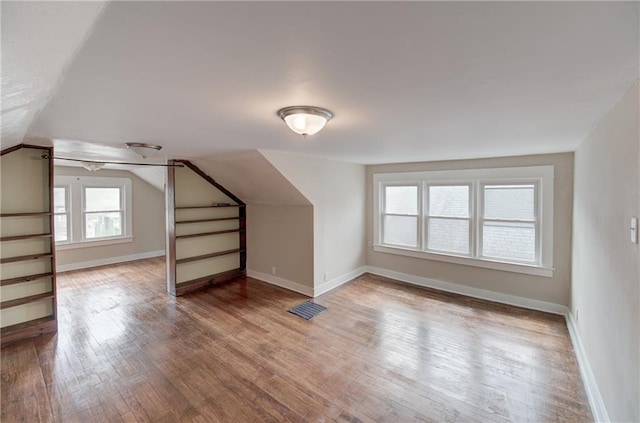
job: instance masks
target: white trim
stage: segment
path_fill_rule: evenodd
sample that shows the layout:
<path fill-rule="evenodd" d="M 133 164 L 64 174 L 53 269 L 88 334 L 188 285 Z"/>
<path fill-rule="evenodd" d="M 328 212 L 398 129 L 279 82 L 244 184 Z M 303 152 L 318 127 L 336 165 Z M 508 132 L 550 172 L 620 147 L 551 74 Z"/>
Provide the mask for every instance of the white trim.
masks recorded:
<path fill-rule="evenodd" d="M 403 273 L 371 266 L 367 267 L 369 273 L 416 285 L 468 296 L 510 305 L 561 315 L 565 315 L 568 308 L 564 305 L 496 292 L 462 285 Z"/>
<path fill-rule="evenodd" d="M 134 237 L 118 237 L 116 238 L 112 238 L 91 240 L 87 240 L 75 242 L 67 243 L 60 243 L 55 245 L 55 249 L 60 251 L 65 250 L 69 250 L 83 248 L 87 248 L 103 246 L 115 244 L 130 243 L 134 241 Z"/>
<path fill-rule="evenodd" d="M 596 422 L 610 422 L 608 414 L 594 375 L 591 368 L 587 355 L 580 337 L 574 317 L 567 308 L 565 316 L 570 336 L 572 342 L 579 367 L 593 416 Z"/>
<path fill-rule="evenodd" d="M 348 282 L 349 282 L 367 272 L 367 266 L 363 266 L 361 267 L 346 273 L 339 277 L 323 283 L 318 286 L 314 288 L 314 297 L 317 297 L 330 291 Z"/>
<path fill-rule="evenodd" d="M 308 286 L 304 285 L 285 279 L 272 275 L 264 273 L 251 270 L 247 270 L 247 276 L 283 288 L 305 295 L 309 297 L 313 297 L 313 288 Z"/>
<path fill-rule="evenodd" d="M 549 277 L 553 277 L 553 215 L 554 179 L 555 171 L 552 165 L 497 168 L 465 169 L 454 170 L 382 173 L 373 173 L 373 244 L 377 247 L 386 247 L 391 250 L 379 251 L 426 259 L 445 261 L 452 257 L 455 263 L 480 267 L 496 268 L 509 271 Z M 393 252 L 394 246 L 383 243 L 382 217 L 384 212 L 383 195 L 384 186 L 401 184 L 412 185 L 422 182 L 420 193 L 425 191 L 429 185 L 454 184 L 471 184 L 471 191 L 476 194 L 471 196 L 470 231 L 470 251 L 474 256 L 460 262 L 459 255 L 426 251 L 425 228 L 422 227 L 417 248 L 396 248 Z M 536 207 L 537 224 L 536 253 L 538 263 L 532 264 L 509 261 L 513 266 L 506 270 L 502 264 L 508 260 L 496 260 L 479 257 L 480 251 L 481 196 L 479 191 L 482 184 L 518 184 L 524 182 L 537 184 Z M 425 206 L 418 195 L 419 223 L 428 218 Z"/>
<path fill-rule="evenodd" d="M 426 252 L 414 250 L 409 248 L 393 247 L 385 245 L 373 245 L 373 251 L 394 254 L 424 259 L 432 260 L 478 267 L 525 274 L 547 277 L 553 277 L 554 269 L 531 265 L 522 264 L 518 264 L 511 262 L 504 262 L 480 258 L 456 256 L 448 254 L 440 254 L 432 252 Z"/>
<path fill-rule="evenodd" d="M 56 266 L 56 272 L 63 272 L 88 268 L 100 266 L 120 263 L 155 257 L 164 256 L 165 254 L 165 250 L 153 251 L 133 254 L 125 256 L 112 257 L 93 260 L 82 262 L 72 263 Z"/>

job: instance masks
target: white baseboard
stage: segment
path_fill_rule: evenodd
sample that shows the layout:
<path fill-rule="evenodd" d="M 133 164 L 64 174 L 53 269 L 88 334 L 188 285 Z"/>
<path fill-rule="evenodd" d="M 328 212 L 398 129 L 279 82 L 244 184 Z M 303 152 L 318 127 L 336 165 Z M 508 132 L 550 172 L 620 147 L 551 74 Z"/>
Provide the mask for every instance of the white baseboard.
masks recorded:
<path fill-rule="evenodd" d="M 56 272 L 63 272 L 88 268 L 107 265 L 120 263 L 155 257 L 164 256 L 166 251 L 164 250 L 155 251 L 133 254 L 125 256 L 111 257 L 81 262 L 72 263 L 56 266 Z"/>
<path fill-rule="evenodd" d="M 367 266 L 363 266 L 359 268 L 344 274 L 337 278 L 331 280 L 319 285 L 318 287 L 314 288 L 314 297 L 317 297 L 334 289 L 346 283 L 367 272 Z"/>
<path fill-rule="evenodd" d="M 389 278 L 416 285 L 487 300 L 555 314 L 565 315 L 568 310 L 566 306 L 558 304 L 511 295 L 452 283 L 422 277 L 389 270 L 372 266 L 368 266 L 368 272 L 372 274 Z"/>
<path fill-rule="evenodd" d="M 251 270 L 247 270 L 247 276 L 281 287 L 292 291 L 297 292 L 310 297 L 313 297 L 314 291 L 312 287 L 307 286 L 285 279 L 272 275 L 264 273 Z"/>
<path fill-rule="evenodd" d="M 606 423 L 610 421 L 605 405 L 592 370 L 585 350 L 579 334 L 576 322 L 573 316 L 568 309 L 565 316 L 569 332 L 574 349 L 581 374 L 585 387 L 586 392 L 593 415 L 595 421 Z"/>

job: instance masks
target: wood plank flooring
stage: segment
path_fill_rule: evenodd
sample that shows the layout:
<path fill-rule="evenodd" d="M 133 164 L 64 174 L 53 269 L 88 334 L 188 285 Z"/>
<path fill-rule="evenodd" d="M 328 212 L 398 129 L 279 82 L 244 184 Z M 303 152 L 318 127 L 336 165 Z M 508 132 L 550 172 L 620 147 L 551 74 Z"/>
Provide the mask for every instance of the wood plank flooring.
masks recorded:
<path fill-rule="evenodd" d="M 1 350 L 2 369 L 1 422 L 356 422 L 573 422 L 592 421 L 566 325 L 561 317 L 405 285 L 368 274 L 314 300 L 329 308 L 308 322 L 286 311 L 307 298 L 250 278 L 175 299 L 165 294 L 164 260 L 150 259 L 121 265 L 59 274 L 59 333 L 9 345 Z"/>

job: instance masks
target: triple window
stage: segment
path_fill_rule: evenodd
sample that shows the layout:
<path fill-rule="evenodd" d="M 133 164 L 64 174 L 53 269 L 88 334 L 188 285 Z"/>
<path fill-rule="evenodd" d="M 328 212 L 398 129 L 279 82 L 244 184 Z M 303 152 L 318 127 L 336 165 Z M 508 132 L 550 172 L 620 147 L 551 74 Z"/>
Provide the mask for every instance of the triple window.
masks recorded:
<path fill-rule="evenodd" d="M 374 250 L 474 265 L 482 261 L 481 267 L 490 267 L 518 271 L 514 266 L 505 268 L 501 263 L 512 265 L 542 268 L 550 271 L 552 267 L 553 209 L 553 166 L 536 166 L 532 167 L 380 174 L 374 175 L 374 198 L 376 210 L 374 233 Z M 549 272 L 532 273 L 550 276 Z M 499 263 L 495 267 L 487 262 Z"/>

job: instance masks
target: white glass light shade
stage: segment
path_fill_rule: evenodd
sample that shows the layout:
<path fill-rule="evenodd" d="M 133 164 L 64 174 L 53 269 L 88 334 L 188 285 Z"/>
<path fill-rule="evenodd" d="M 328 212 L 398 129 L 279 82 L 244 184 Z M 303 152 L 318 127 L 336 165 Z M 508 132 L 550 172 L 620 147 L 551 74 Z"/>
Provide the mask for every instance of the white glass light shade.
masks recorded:
<path fill-rule="evenodd" d="M 315 134 L 320 131 L 333 116 L 333 115 L 330 111 L 318 107 L 306 106 L 295 106 L 282 109 L 278 111 L 278 114 L 292 131 L 304 136 Z"/>
<path fill-rule="evenodd" d="M 150 157 L 157 153 L 162 147 L 158 145 L 155 145 L 143 143 L 125 143 L 126 147 L 141 157 L 144 158 Z"/>
<path fill-rule="evenodd" d="M 82 162 L 82 166 L 86 169 L 92 172 L 94 172 L 101 169 L 105 166 L 105 163 L 93 162 Z"/>

